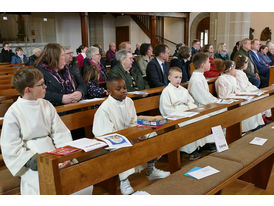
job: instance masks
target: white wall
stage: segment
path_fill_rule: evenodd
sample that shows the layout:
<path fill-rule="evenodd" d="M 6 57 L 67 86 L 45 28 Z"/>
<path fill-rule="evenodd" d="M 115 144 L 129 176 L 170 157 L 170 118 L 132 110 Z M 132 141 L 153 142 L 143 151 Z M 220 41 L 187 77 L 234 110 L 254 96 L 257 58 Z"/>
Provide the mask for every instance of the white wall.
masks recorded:
<path fill-rule="evenodd" d="M 165 38 L 177 44 L 180 43 L 184 43 L 184 19 L 177 18 L 165 17 L 164 20 L 164 38 Z M 172 56 L 177 46 L 167 41 L 164 43 L 168 45 L 170 50 L 170 53 Z"/>
<path fill-rule="evenodd" d="M 150 39 L 135 22 L 131 17 L 126 15 L 124 16 L 119 16 L 115 18 L 112 15 L 108 14 L 104 16 L 103 21 L 104 27 L 103 25 L 104 33 L 104 48 L 106 52 L 108 50 L 108 46 L 110 42 L 116 42 L 116 27 L 123 26 L 128 26 L 129 28 L 129 42 L 131 43 L 133 52 L 136 48 L 136 44 L 139 43 L 150 43 Z"/>
<path fill-rule="evenodd" d="M 109 43 L 114 42 L 115 44 L 116 40 L 116 33 L 115 26 L 116 22 L 114 17 L 110 14 L 108 14 L 103 16 L 103 48 L 105 52 L 107 52 L 109 48 Z"/>
<path fill-rule="evenodd" d="M 67 13 L 61 12 L 63 13 L 55 13 L 56 36 L 56 42 L 57 42 L 63 46 L 71 46 L 74 55 L 76 55 L 76 49 L 82 44 L 81 29 L 81 21 L 79 13 Z"/>
<path fill-rule="evenodd" d="M 255 29 L 254 34 L 254 38 L 256 38 L 260 40 L 260 36 L 262 31 L 263 31 L 265 27 L 269 27 L 272 33 L 271 39 L 273 43 L 274 41 L 274 13 L 272 12 L 252 12 L 251 14 L 250 27 L 254 29 Z"/>
<path fill-rule="evenodd" d="M 136 23 L 131 17 L 130 20 L 130 24 L 131 22 L 130 29 L 130 40 L 132 47 L 132 52 L 134 52 L 136 48 L 136 44 L 139 43 L 150 43 L 150 39 Z"/>

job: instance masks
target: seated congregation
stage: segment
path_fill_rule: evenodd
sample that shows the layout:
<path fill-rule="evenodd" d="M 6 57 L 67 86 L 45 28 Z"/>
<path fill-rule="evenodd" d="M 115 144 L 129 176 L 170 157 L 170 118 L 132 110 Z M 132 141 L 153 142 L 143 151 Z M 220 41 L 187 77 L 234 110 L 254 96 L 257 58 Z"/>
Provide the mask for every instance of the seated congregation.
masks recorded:
<path fill-rule="evenodd" d="M 40 175 L 39 167 L 42 163 L 38 160 L 42 154 L 64 146 L 74 139 L 78 139 L 84 136 L 83 128 L 73 133 L 68 128 L 63 121 L 66 115 L 88 112 L 80 108 L 57 113 L 60 106 L 74 104 L 82 100 L 105 97 L 105 100 L 91 106 L 92 114 L 92 119 L 83 121 L 93 121 L 89 127 L 95 137 L 128 129 L 137 126 L 137 114 L 141 114 L 137 108 L 137 101 L 141 102 L 152 97 L 156 100 L 157 105 L 153 112 L 160 113 L 163 117 L 216 104 L 219 99 L 226 99 L 235 98 L 240 92 L 253 92 L 263 88 L 268 88 L 269 82 L 271 59 L 266 51 L 267 46 L 263 45 L 257 40 L 245 39 L 241 41 L 239 50 L 234 54 L 234 59 L 230 60 L 224 43 L 220 44 L 218 52 L 214 54 L 213 45 L 207 45 L 201 50 L 198 40 L 194 40 L 192 50 L 183 44 L 178 47 L 177 55 L 169 62 L 169 49 L 167 45 L 161 44 L 154 48 L 148 43 L 139 45 L 140 58 L 134 58 L 129 42 L 122 42 L 117 52 L 115 43 L 110 43 L 105 62 L 98 46 L 88 47 L 82 44 L 77 50 L 78 57 L 74 58 L 72 50 L 68 47 L 64 47 L 56 43 L 47 44 L 42 51 L 35 50 L 33 56 L 28 58 L 23 55 L 23 50 L 19 48 L 15 49 L 17 54 L 13 54 L 6 42 L 0 56 L 1 62 L 9 62 L 15 66 L 30 65 L 30 68 L 20 68 L 16 70 L 12 78 L 13 87 L 17 90 L 20 96 L 7 110 L 4 117 L 1 134 L 1 151 L 5 165 L 13 176 L 20 176 L 20 194 L 41 194 Z M 126 195 L 134 193 L 134 189 L 130 183 L 129 176 L 146 167 L 145 177 L 150 181 L 158 179 L 168 179 L 175 176 L 168 171 L 156 168 L 155 163 L 165 154 L 170 153 L 163 149 L 164 153 L 156 152 L 154 156 L 149 156 L 140 164 L 122 171 L 120 167 L 117 174 L 120 182 L 120 193 Z M 206 150 L 214 154 L 216 148 L 213 136 L 205 132 L 177 147 L 176 154 L 188 155 L 189 160 L 203 159 L 201 152 Z M 176 131 L 190 130 L 192 124 L 198 124 L 209 118 L 217 120 L 216 116 L 220 114 L 225 116 L 225 112 L 231 109 L 227 106 L 222 106 L 215 110 L 210 110 L 204 115 L 176 123 L 168 122 L 167 131 L 155 132 L 151 129 L 145 130 L 145 135 L 156 139 L 162 135 L 168 138 L 169 132 Z M 259 129 L 272 121 L 273 105 L 268 108 L 231 124 L 227 127 L 240 123 L 240 135 L 244 135 Z M 76 157 L 59 163 L 57 170 L 65 170 L 82 161 Z M 160 87 L 158 94 L 143 94 L 134 96 L 130 99 L 128 92 L 153 90 Z M 92 194 L 93 188 L 91 184 L 86 187 L 73 192 L 73 194 Z M 211 93 L 207 80 L 210 76 L 216 78 L 215 87 L 216 93 Z M 141 113 L 147 115 L 154 113 L 143 109 Z M 271 43 L 269 49 L 272 56 L 274 47 Z M 108 72 L 106 63 L 111 64 L 111 68 Z M 78 119 L 70 119 L 72 124 Z M 191 73 L 191 64 L 195 69 Z M 152 144 L 150 149 L 155 150 Z"/>

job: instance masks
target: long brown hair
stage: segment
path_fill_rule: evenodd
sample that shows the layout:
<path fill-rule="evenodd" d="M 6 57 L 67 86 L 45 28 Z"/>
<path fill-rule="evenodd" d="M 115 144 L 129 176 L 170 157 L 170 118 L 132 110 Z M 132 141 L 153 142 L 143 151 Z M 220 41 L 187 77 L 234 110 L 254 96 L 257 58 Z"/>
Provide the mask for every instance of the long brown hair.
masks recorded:
<path fill-rule="evenodd" d="M 84 69 L 83 79 L 86 84 L 88 84 L 89 81 L 96 81 L 96 82 L 98 81 L 99 73 L 100 73 L 98 67 L 95 65 L 91 65 L 87 67 L 86 67 L 85 71 Z"/>
<path fill-rule="evenodd" d="M 46 45 L 41 54 L 39 58 L 35 61 L 34 66 L 38 66 L 42 64 L 44 64 L 49 68 L 56 68 L 58 67 L 59 59 L 61 55 L 63 48 L 60 44 L 56 43 L 50 43 Z"/>
<path fill-rule="evenodd" d="M 222 61 L 224 60 L 219 59 L 215 59 L 214 62 L 215 65 L 217 70 L 221 73 L 225 73 L 234 66 L 234 62 L 230 60 Z"/>

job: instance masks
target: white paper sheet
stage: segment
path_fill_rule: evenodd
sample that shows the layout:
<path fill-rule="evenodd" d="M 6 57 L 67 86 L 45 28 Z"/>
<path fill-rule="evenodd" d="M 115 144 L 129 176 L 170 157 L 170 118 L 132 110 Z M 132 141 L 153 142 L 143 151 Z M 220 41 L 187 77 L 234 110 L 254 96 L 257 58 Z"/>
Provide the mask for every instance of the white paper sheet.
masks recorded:
<path fill-rule="evenodd" d="M 85 151 L 86 152 L 97 149 L 108 145 L 104 142 L 93 139 L 84 138 L 80 138 L 82 139 L 75 140 L 71 142 L 70 141 L 67 145 L 81 149 Z"/>
<path fill-rule="evenodd" d="M 206 166 L 206 167 L 200 169 L 192 172 L 189 172 L 188 174 L 197 179 L 201 179 L 203 178 L 214 174 L 220 172 L 220 171 L 210 166 Z"/>
<path fill-rule="evenodd" d="M 106 98 L 95 98 L 91 99 L 86 99 L 79 101 L 79 103 L 83 103 L 92 102 L 104 100 Z"/>
<path fill-rule="evenodd" d="M 146 92 L 138 91 L 134 91 L 132 92 L 128 92 L 128 94 L 134 94 L 138 95 L 149 94 Z"/>
<path fill-rule="evenodd" d="M 217 152 L 221 152 L 227 150 L 228 148 L 228 147 L 225 136 L 224 135 L 222 128 L 219 124 L 218 126 L 210 128 L 212 129 L 213 137 L 214 138 L 217 150 Z"/>
<path fill-rule="evenodd" d="M 215 103 L 222 104 L 230 104 L 236 101 L 234 100 L 229 100 L 217 99 L 219 100 Z"/>
<path fill-rule="evenodd" d="M 252 96 L 237 96 L 233 97 L 229 97 L 233 99 L 239 99 L 250 100 L 254 97 Z"/>
<path fill-rule="evenodd" d="M 252 144 L 262 146 L 267 140 L 268 139 L 257 137 L 256 137 L 249 143 Z"/>
<path fill-rule="evenodd" d="M 253 95 L 260 96 L 261 95 L 266 91 L 260 90 L 256 91 L 250 92 L 239 92 L 238 95 Z"/>
<path fill-rule="evenodd" d="M 99 137 L 96 137 L 96 138 L 101 140 L 105 142 L 106 143 L 107 143 L 109 149 L 116 149 L 126 147 L 132 146 L 132 145 L 128 139 L 124 136 L 117 133 L 115 133 L 113 134 L 107 135 Z"/>
<path fill-rule="evenodd" d="M 167 116 L 164 117 L 171 120 L 175 120 L 183 118 L 191 117 L 196 115 L 200 113 L 198 112 L 175 112 Z"/>

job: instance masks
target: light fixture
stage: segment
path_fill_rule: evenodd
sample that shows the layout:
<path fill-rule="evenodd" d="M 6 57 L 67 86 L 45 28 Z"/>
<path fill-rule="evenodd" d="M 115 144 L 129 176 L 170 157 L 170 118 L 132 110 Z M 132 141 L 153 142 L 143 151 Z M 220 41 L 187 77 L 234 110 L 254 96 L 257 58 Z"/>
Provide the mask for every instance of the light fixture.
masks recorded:
<path fill-rule="evenodd" d="M 47 18 L 43 18 L 43 21 L 46 22 L 47 22 Z"/>
<path fill-rule="evenodd" d="M 7 21 L 8 19 L 8 17 L 7 16 L 3 16 L 3 20 Z"/>

